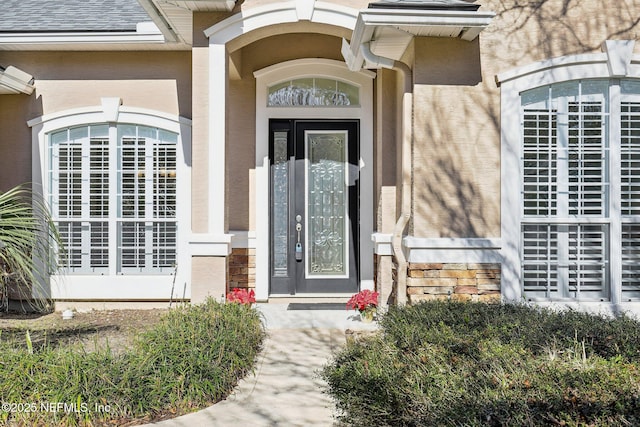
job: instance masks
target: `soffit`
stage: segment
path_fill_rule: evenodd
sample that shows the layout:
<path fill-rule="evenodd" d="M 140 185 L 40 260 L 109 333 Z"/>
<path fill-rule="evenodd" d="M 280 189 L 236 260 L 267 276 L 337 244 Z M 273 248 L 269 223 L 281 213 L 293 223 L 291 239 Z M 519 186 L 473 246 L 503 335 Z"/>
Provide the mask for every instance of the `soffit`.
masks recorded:
<path fill-rule="evenodd" d="M 139 0 L 159 27 L 165 26 L 174 33 L 177 40 L 183 42 L 188 45 L 192 45 L 193 41 L 192 31 L 193 33 L 193 12 L 230 12 L 235 6 L 235 0 Z M 155 9 L 155 18 L 152 9 Z M 152 3 L 152 8 L 147 5 Z"/>
<path fill-rule="evenodd" d="M 172 1 L 164 0 L 157 0 L 158 2 L 171 3 L 183 8 L 193 11 L 203 12 L 220 11 L 231 11 L 235 5 L 235 0 L 176 0 Z"/>
<path fill-rule="evenodd" d="M 413 8 L 407 6 L 398 8 L 370 8 L 362 10 L 359 14 L 356 23 L 350 42 L 344 42 L 343 55 L 351 70 L 356 70 L 367 66 L 359 48 L 364 44 L 369 44 L 372 52 L 376 55 L 395 60 L 400 60 L 413 37 L 446 37 L 459 38 L 470 41 L 476 38 L 482 30 L 489 25 L 496 13 L 473 10 L 448 10 L 444 8 Z"/>

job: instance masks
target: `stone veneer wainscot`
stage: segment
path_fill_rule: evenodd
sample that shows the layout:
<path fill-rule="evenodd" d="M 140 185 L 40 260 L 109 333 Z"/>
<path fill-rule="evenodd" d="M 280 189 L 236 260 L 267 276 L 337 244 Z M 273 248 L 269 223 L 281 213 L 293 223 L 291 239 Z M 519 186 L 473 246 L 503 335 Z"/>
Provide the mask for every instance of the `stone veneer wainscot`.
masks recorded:
<path fill-rule="evenodd" d="M 255 262 L 255 248 L 233 248 L 229 257 L 228 268 L 228 290 L 235 288 L 255 288 L 256 267 Z"/>
<path fill-rule="evenodd" d="M 501 264 L 489 263 L 409 263 L 408 270 L 408 276 L 407 291 L 410 303 L 442 299 L 449 299 L 459 301 L 499 302 L 501 298 L 500 288 L 501 274 Z"/>

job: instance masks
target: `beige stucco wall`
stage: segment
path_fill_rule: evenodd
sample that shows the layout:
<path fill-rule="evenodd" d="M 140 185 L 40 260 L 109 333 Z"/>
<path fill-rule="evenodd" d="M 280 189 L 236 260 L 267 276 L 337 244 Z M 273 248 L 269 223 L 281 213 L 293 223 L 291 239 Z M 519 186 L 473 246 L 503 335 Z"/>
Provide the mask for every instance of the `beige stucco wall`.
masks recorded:
<path fill-rule="evenodd" d="M 31 131 L 27 126 L 26 121 L 40 116 L 70 109 L 101 105 L 100 97 L 121 97 L 125 106 L 152 109 L 191 118 L 191 61 L 189 52 L 16 52 L 2 51 L 0 55 L 0 65 L 13 65 L 34 76 L 36 89 L 32 95 L 0 95 L 0 150 L 3 154 L 0 158 L 0 190 L 22 183 L 31 181 Z"/>
<path fill-rule="evenodd" d="M 121 97 L 124 105 L 158 110 L 191 118 L 191 63 L 190 52 L 1 52 L 0 63 L 14 65 L 34 76 L 36 89 L 32 100 L 35 104 L 33 114 L 47 114 L 68 109 L 100 105 L 100 97 Z"/>
<path fill-rule="evenodd" d="M 490 128 L 496 121 L 488 121 L 477 93 L 482 80 L 479 41 L 468 42 L 458 39 L 418 38 L 415 42 L 414 87 L 414 101 L 415 107 L 413 161 L 414 176 L 413 203 L 413 226 L 410 234 L 422 237 L 491 237 L 499 235 L 499 140 L 495 128 Z"/>
<path fill-rule="evenodd" d="M 193 111 L 192 128 L 192 156 L 193 160 L 192 171 L 192 231 L 196 233 L 206 233 L 208 229 L 208 142 L 209 120 L 209 54 L 208 50 L 209 42 L 204 33 L 205 29 L 229 15 L 225 13 L 193 13 L 193 44 L 191 56 L 192 64 L 192 107 Z"/>
<path fill-rule="evenodd" d="M 33 112 L 33 107 L 28 95 L 22 94 L 18 95 L 0 95 L 0 192 L 3 192 L 17 185 L 26 183 L 31 181 L 31 133 L 26 123 L 25 117 L 29 117 Z"/>
<path fill-rule="evenodd" d="M 486 0 L 481 2 L 482 10 L 493 10 L 498 14 L 477 41 L 469 42 L 453 39 L 417 38 L 413 46 L 415 89 L 413 180 L 413 216 L 410 233 L 422 237 L 495 237 L 500 235 L 500 91 L 494 80 L 496 74 L 537 61 L 565 55 L 599 52 L 602 42 L 608 39 L 635 39 L 640 29 L 636 21 L 640 8 L 640 0 L 617 0 L 607 3 L 606 12 L 599 0 L 568 1 L 564 0 L 544 0 L 540 2 Z"/>
<path fill-rule="evenodd" d="M 226 293 L 226 281 L 218 279 L 227 277 L 227 257 L 213 257 L 197 256 L 192 258 L 191 303 L 200 303 L 204 301 L 209 297 L 219 301 L 224 300 Z"/>
<path fill-rule="evenodd" d="M 398 106 L 402 104 L 399 98 L 401 92 L 398 86 L 402 79 L 398 77 L 395 71 L 383 69 L 377 72 L 375 91 L 376 106 L 375 111 L 375 145 L 374 154 L 375 174 L 374 174 L 376 217 L 374 222 L 376 231 L 384 233 L 392 233 L 397 217 L 396 207 L 397 203 L 396 192 L 397 157 L 399 152 L 396 147 L 396 143 L 399 139 L 399 115 Z"/>

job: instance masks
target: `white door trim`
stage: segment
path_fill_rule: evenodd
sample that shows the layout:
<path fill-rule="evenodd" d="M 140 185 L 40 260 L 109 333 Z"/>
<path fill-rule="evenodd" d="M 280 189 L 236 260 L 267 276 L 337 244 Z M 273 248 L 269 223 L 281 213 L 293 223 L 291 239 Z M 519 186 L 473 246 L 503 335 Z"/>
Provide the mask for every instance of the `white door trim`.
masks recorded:
<path fill-rule="evenodd" d="M 256 253 L 256 299 L 267 300 L 269 296 L 269 226 L 270 222 L 269 187 L 269 120 L 275 118 L 316 119 L 356 119 L 360 121 L 360 288 L 373 289 L 373 242 L 371 238 L 373 231 L 374 205 L 373 190 L 373 81 L 375 73 L 368 71 L 351 72 L 343 62 L 333 60 L 313 58 L 306 58 L 276 64 L 255 72 L 256 82 L 256 167 L 255 177 Z M 306 76 L 327 77 L 346 81 L 360 88 L 360 105 L 345 107 L 267 107 L 267 90 L 270 85 L 286 80 Z"/>

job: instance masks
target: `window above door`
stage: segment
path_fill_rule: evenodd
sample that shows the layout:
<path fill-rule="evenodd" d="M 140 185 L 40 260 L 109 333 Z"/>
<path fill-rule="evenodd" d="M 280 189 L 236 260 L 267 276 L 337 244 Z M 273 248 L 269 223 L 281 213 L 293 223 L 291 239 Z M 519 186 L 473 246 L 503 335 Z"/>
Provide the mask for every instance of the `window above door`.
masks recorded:
<path fill-rule="evenodd" d="M 295 106 L 310 107 L 340 107 L 359 106 L 359 87 L 349 83 L 335 79 L 320 77 L 305 77 L 285 81 L 268 86 L 267 107 L 291 107 Z"/>

